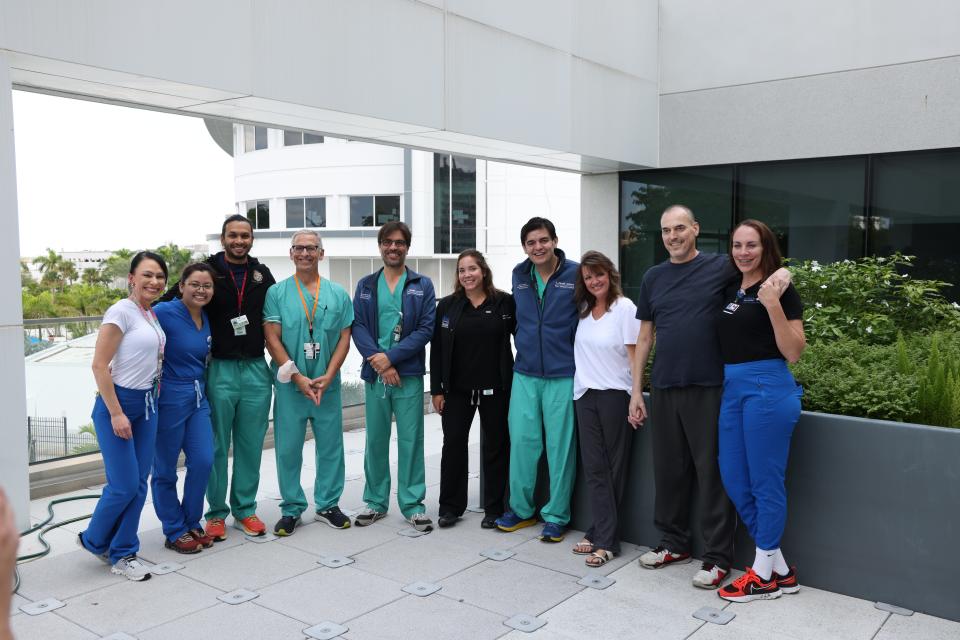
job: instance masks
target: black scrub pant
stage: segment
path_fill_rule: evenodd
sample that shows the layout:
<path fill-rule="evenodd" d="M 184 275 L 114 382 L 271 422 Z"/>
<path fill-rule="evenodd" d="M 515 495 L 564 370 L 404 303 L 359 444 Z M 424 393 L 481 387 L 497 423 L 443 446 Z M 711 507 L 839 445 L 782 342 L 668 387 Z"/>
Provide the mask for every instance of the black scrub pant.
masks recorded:
<path fill-rule="evenodd" d="M 727 569 L 731 568 L 736 517 L 734 508 L 723 487 L 718 465 L 718 420 L 722 387 L 687 386 L 653 389 L 651 410 L 652 424 L 651 434 L 656 494 L 655 505 L 655 525 L 662 533 L 660 545 L 676 553 L 691 553 L 691 532 L 689 522 L 694 479 L 699 490 L 701 526 L 704 543 L 703 561 Z"/>
<path fill-rule="evenodd" d="M 618 514 L 625 486 L 634 430 L 628 421 L 630 394 L 621 390 L 600 390 L 588 389 L 575 403 L 582 465 L 588 486 L 593 522 L 583 537 L 596 547 L 617 554 L 620 550 Z"/>
<path fill-rule="evenodd" d="M 461 516 L 467 507 L 468 444 L 469 432 L 475 413 L 479 409 L 482 433 L 483 497 L 485 515 L 498 517 L 506 511 L 510 445 L 508 423 L 509 391 L 495 390 L 492 395 L 484 395 L 482 391 L 452 391 L 446 394 L 442 420 L 444 438 L 442 450 L 439 514 Z"/>

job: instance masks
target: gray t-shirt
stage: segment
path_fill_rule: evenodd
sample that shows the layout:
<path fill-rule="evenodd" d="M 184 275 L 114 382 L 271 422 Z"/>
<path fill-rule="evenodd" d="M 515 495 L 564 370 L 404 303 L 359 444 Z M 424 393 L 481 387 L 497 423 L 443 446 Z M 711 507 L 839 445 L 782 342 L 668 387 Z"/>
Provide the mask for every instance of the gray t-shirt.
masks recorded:
<path fill-rule="evenodd" d="M 718 311 L 723 305 L 724 288 L 741 276 L 726 254 L 700 254 L 691 261 L 679 264 L 666 261 L 651 268 L 644 275 L 637 304 L 637 319 L 653 322 L 656 334 L 656 353 L 652 371 L 651 385 L 656 388 L 695 386 L 720 386 L 723 380 L 723 372 L 716 326 Z"/>

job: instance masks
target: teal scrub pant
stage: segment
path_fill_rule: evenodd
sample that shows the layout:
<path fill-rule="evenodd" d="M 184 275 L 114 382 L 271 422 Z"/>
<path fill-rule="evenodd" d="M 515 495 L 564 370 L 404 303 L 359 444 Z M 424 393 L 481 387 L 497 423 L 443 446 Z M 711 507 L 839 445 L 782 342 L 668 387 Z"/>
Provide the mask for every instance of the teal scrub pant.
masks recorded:
<path fill-rule="evenodd" d="M 242 519 L 255 514 L 263 443 L 267 429 L 272 391 L 272 375 L 264 358 L 229 360 L 211 359 L 207 376 L 207 391 L 214 434 L 214 459 L 206 494 L 209 506 L 205 519 L 224 518 L 232 512 L 235 519 Z M 228 477 L 228 453 L 233 442 L 233 462 L 232 477 Z M 230 487 L 229 509 L 226 502 L 228 482 Z"/>
<path fill-rule="evenodd" d="M 310 420 L 314 437 L 315 463 L 314 501 L 316 512 L 325 511 L 338 504 L 343 491 L 345 473 L 342 416 L 342 405 L 340 383 L 337 379 L 323 394 L 320 405 L 316 406 L 302 395 L 293 383 L 277 384 L 275 388 L 274 421 L 274 433 L 278 480 L 282 501 L 280 507 L 283 516 L 299 517 L 307 508 L 308 504 L 300 481 L 307 420 Z"/>
<path fill-rule="evenodd" d="M 539 462 L 545 446 L 549 475 L 549 500 L 540 511 L 544 521 L 566 526 L 570 519 L 570 502 L 576 473 L 573 390 L 573 378 L 539 378 L 514 372 L 508 420 L 511 446 L 510 461 L 510 507 L 513 512 L 524 519 L 533 517 L 536 511 L 534 496 Z"/>
<path fill-rule="evenodd" d="M 398 486 L 397 501 L 403 517 L 408 518 L 417 513 L 425 512 L 424 501 L 426 492 L 424 462 L 423 378 L 419 376 L 401 377 L 401 387 L 386 386 L 379 381 L 373 384 L 365 383 L 366 440 L 364 465 L 365 483 L 363 498 L 369 508 L 385 514 L 388 510 L 390 487 L 389 451 L 392 415 L 396 417 L 398 452 Z"/>

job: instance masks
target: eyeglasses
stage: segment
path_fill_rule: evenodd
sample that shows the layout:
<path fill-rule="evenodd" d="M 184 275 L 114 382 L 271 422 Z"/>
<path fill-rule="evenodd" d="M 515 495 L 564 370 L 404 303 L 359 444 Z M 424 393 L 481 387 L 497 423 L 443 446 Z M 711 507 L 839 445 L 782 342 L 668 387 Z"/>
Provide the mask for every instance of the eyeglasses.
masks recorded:
<path fill-rule="evenodd" d="M 202 290 L 205 291 L 209 291 L 213 290 L 214 286 L 212 283 L 187 282 L 186 286 L 196 291 Z"/>
<path fill-rule="evenodd" d="M 293 253 L 302 253 L 313 254 L 319 251 L 319 245 L 293 245 L 291 249 Z"/>
<path fill-rule="evenodd" d="M 401 239 L 397 240 L 385 239 L 380 241 L 380 245 L 385 248 L 389 248 L 392 246 L 398 248 L 404 248 L 408 246 L 408 244 L 406 240 Z"/>

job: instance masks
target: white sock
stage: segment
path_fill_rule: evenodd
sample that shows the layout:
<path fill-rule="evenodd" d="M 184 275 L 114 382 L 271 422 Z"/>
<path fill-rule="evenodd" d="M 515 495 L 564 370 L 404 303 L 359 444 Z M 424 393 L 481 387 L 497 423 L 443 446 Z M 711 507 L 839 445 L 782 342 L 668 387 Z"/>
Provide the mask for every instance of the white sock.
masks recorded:
<path fill-rule="evenodd" d="M 778 550 L 763 550 L 757 547 L 756 552 L 755 559 L 752 567 L 754 571 L 759 577 L 765 581 L 769 581 L 772 574 L 775 558 Z"/>
<path fill-rule="evenodd" d="M 786 562 L 781 550 L 778 548 L 776 551 L 776 555 L 773 562 L 773 570 L 779 575 L 783 576 L 789 573 L 790 569 Z"/>

